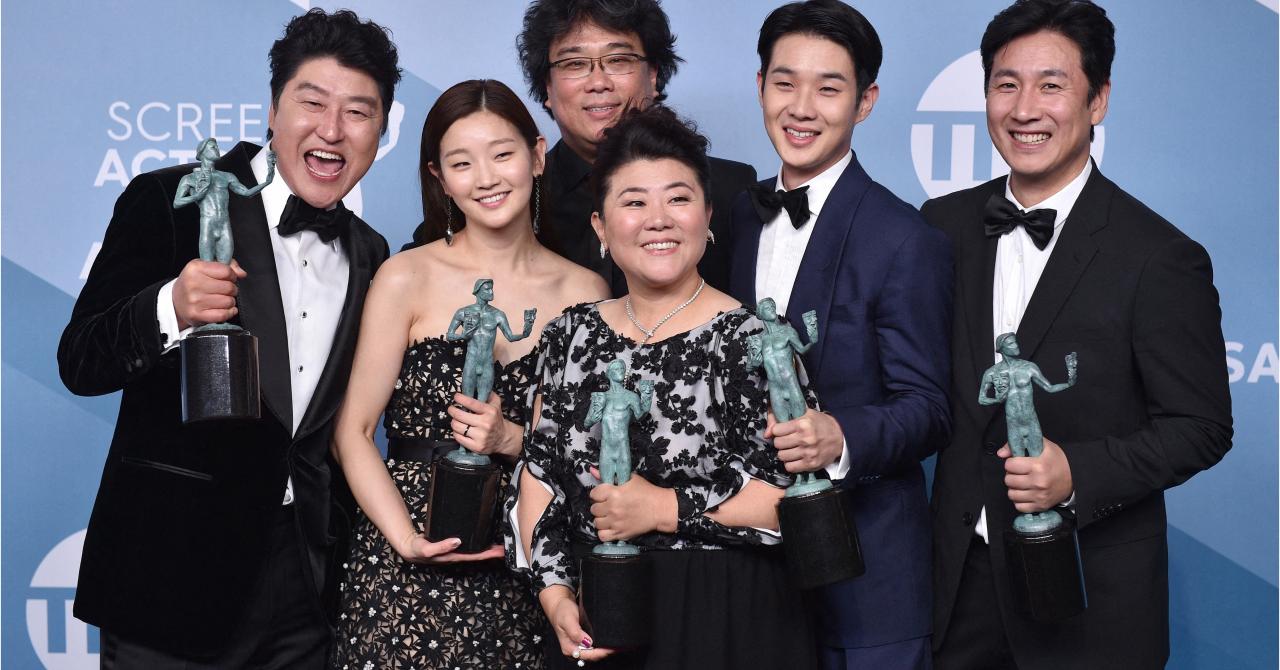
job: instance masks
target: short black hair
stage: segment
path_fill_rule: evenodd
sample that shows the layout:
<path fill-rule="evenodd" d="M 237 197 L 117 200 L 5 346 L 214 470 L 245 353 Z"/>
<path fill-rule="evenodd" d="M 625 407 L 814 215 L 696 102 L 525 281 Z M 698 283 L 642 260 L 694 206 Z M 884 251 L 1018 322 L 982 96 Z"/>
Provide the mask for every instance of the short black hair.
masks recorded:
<path fill-rule="evenodd" d="M 984 73 L 984 93 L 989 84 L 994 56 L 1007 44 L 1020 37 L 1043 31 L 1057 32 L 1076 44 L 1081 54 L 1081 65 L 1089 83 L 1089 101 L 1093 100 L 1110 78 L 1112 64 L 1115 54 L 1115 28 L 1104 9 L 1089 0 L 1019 0 L 997 14 L 988 25 L 981 41 L 980 51 Z"/>
<path fill-rule="evenodd" d="M 655 104 L 643 109 L 631 109 L 614 125 L 606 129 L 597 150 L 597 156 L 591 171 L 594 211 L 603 213 L 603 203 L 610 187 L 612 177 L 624 166 L 634 161 L 671 159 L 686 165 L 694 171 L 708 206 L 710 206 L 711 180 L 707 150 L 709 143 L 692 122 L 681 118 L 672 109 L 660 104 Z"/>
<path fill-rule="evenodd" d="M 388 30 L 371 21 L 363 21 L 351 10 L 338 10 L 331 14 L 320 8 L 314 8 L 303 14 L 295 17 L 286 25 L 283 36 L 274 43 L 269 53 L 271 76 L 270 82 L 273 105 L 277 105 L 284 88 L 305 62 L 316 58 L 333 57 L 343 66 L 363 72 L 373 79 L 377 86 L 382 104 L 382 134 L 386 131 L 395 88 L 401 78 L 397 50 L 390 38 Z"/>
<path fill-rule="evenodd" d="M 545 108 L 550 72 L 550 51 L 552 43 L 582 24 L 590 23 L 616 33 L 634 33 L 639 37 L 647 63 L 656 71 L 656 95 L 653 102 L 662 102 L 666 97 L 664 89 L 682 61 L 674 51 L 676 37 L 671 31 L 667 16 L 657 0 L 533 0 L 524 14 L 522 31 L 516 38 L 516 47 L 530 95 Z"/>
<path fill-rule="evenodd" d="M 855 68 L 856 91 L 858 99 L 876 79 L 883 59 L 883 48 L 877 32 L 863 14 L 840 0 L 810 0 L 783 5 L 770 13 L 760 29 L 757 51 L 761 62 L 760 73 L 767 76 L 774 46 L 782 37 L 792 34 L 810 35 L 834 42 L 847 50 Z"/>

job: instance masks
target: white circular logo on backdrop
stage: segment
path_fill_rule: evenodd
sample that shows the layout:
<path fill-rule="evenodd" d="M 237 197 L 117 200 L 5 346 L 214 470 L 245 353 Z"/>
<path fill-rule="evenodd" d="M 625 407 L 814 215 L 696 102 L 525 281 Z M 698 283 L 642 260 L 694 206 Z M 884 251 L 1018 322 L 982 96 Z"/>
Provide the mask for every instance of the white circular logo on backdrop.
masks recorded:
<path fill-rule="evenodd" d="M 975 50 L 961 57 L 942 70 L 926 89 L 916 108 L 921 122 L 912 124 L 910 142 L 912 162 L 919 182 L 930 199 L 978 185 L 991 179 L 1008 174 L 1009 169 L 984 132 L 980 147 L 977 140 L 978 128 L 986 128 L 983 76 L 980 52 Z M 1091 149 L 1092 157 L 1101 165 L 1105 141 L 1105 128 L 1099 124 Z"/>
<path fill-rule="evenodd" d="M 37 657 L 46 670 L 93 670 L 99 667 L 99 654 L 90 650 L 91 626 L 73 617 L 72 613 L 77 576 L 86 531 L 81 530 L 58 543 L 42 560 L 32 577 L 26 605 L 26 620 L 29 637 Z M 91 631 L 97 647 L 97 629 Z"/>

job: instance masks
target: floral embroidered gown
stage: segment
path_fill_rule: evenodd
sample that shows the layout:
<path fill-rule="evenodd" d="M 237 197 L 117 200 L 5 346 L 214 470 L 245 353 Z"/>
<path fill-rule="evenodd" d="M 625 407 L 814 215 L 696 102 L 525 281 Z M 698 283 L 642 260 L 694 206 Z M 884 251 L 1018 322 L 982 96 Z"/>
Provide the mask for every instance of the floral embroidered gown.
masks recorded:
<path fill-rule="evenodd" d="M 340 592 L 341 602 L 333 667 L 342 670 L 540 668 L 545 619 L 529 588 L 499 560 L 443 565 L 416 564 L 403 561 L 363 512 L 359 514 Z M 385 413 L 384 424 L 388 438 L 451 439 L 447 409 L 459 387 L 465 354 L 464 345 L 435 337 L 411 345 L 406 352 L 396 385 Z M 504 417 L 521 426 L 527 422 L 529 411 L 525 404 L 535 355 L 533 351 L 503 367 L 495 361 L 494 391 L 501 397 Z M 412 460 L 387 460 L 387 466 L 415 522 L 421 526 L 430 488 L 430 463 Z M 510 468 L 501 458 L 494 461 L 504 465 L 503 481 L 510 477 Z"/>
<path fill-rule="evenodd" d="M 508 528 L 507 563 L 531 576 L 536 591 L 558 583 L 577 591 L 577 559 L 598 543 L 589 493 L 599 483 L 589 470 L 599 462 L 600 427 L 584 428 L 592 392 L 608 390 L 606 367 L 615 358 L 627 363 L 626 386 L 634 391 L 638 380 L 653 381 L 653 408 L 630 426 L 633 468 L 653 484 L 675 490 L 678 506 L 677 533 L 650 532 L 628 541 L 643 548 L 653 569 L 655 628 L 647 651 L 616 655 L 591 667 L 672 669 L 813 668 L 814 644 L 800 594 L 788 581 L 776 531 L 723 526 L 704 514 L 728 500 L 754 478 L 781 489 L 793 481 L 764 437 L 768 399 L 762 369 L 748 367 L 748 336 L 763 332 L 763 323 L 746 307 L 725 312 L 685 333 L 644 346 L 618 334 L 603 321 L 595 304 L 572 307 L 544 328 L 535 375 L 539 384 L 530 393 L 542 395 L 541 412 L 529 428 L 520 465 L 552 493 L 552 500 L 534 527 L 531 561 L 515 544 L 517 528 Z M 574 667 L 559 651 L 555 638 L 546 642 L 548 667 Z M 508 494 L 507 519 L 512 520 L 515 494 Z M 817 400 L 807 391 L 810 407 Z"/>

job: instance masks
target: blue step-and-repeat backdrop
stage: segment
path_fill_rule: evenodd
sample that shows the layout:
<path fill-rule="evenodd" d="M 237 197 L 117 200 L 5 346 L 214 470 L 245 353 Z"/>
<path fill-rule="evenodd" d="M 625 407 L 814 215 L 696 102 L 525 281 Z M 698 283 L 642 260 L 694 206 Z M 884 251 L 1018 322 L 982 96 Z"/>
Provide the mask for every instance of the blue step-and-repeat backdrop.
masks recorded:
<path fill-rule="evenodd" d="M 3 665 L 8 668 L 96 669 L 98 632 L 70 616 L 80 547 L 115 419 L 119 396 L 80 398 L 67 393 L 57 377 L 55 346 L 101 241 L 114 201 L 131 178 L 150 169 L 190 161 L 200 138 L 263 140 L 269 97 L 266 52 L 288 19 L 311 5 L 307 0 L 10 2 L 2 6 L 3 255 L 2 570 Z M 1277 0 L 1102 0 L 1118 29 L 1110 113 L 1097 134 L 1093 153 L 1106 174 L 1207 247 L 1215 264 L 1235 413 L 1236 445 L 1221 464 L 1168 493 L 1173 669 L 1277 668 L 1277 114 Z M 985 131 L 978 42 L 985 24 L 1006 0 L 865 0 L 859 4 L 885 42 L 880 99 L 872 117 L 855 131 L 854 146 L 872 176 L 913 204 L 1006 172 Z M 352 0 L 346 5 L 392 29 L 406 71 L 376 165 L 346 202 L 399 247 L 420 219 L 416 167 L 421 125 L 438 92 L 464 78 L 495 77 L 523 91 L 514 46 L 524 0 Z M 762 130 L 754 83 L 756 31 L 777 0 L 666 0 L 684 63 L 669 88 L 670 102 L 711 136 L 714 154 L 752 163 L 762 175 L 775 174 L 778 162 Z M 559 135 L 549 116 L 535 114 L 551 142 Z"/>

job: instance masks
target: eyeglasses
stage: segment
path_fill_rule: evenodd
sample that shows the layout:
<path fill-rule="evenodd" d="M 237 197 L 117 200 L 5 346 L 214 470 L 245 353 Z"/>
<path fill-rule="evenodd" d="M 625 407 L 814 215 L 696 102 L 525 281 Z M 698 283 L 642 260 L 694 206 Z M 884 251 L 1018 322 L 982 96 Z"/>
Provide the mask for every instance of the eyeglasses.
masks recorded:
<path fill-rule="evenodd" d="M 638 63 L 644 60 L 644 56 L 634 53 L 615 53 L 596 57 L 573 57 L 563 59 L 550 63 L 553 75 L 560 79 L 574 79 L 588 77 L 593 71 L 597 63 L 604 73 L 612 76 L 629 74 L 635 71 Z"/>

